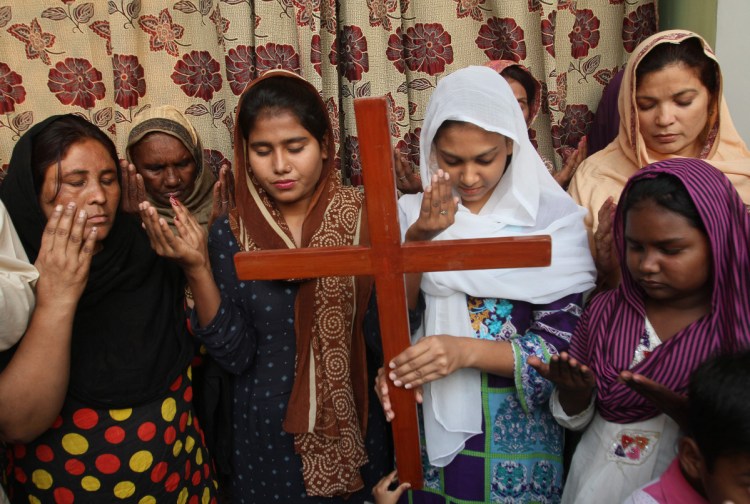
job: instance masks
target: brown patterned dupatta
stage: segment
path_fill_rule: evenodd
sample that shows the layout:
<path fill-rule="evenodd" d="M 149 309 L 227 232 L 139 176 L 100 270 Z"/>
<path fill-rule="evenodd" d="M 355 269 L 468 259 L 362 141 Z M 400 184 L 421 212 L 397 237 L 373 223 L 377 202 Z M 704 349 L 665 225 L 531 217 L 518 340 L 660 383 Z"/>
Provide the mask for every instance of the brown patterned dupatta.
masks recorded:
<path fill-rule="evenodd" d="M 372 285 L 371 278 L 329 277 L 301 281 L 295 304 L 295 324 L 297 348 L 295 378 L 284 424 L 285 431 L 295 434 L 295 450 L 302 457 L 304 481 L 308 495 L 330 496 L 351 493 L 364 487 L 359 468 L 368 461 L 364 446 L 367 412 L 367 378 L 362 324 Z M 334 142 L 328 141 L 328 158 L 324 162 L 321 176 L 303 224 L 301 247 L 314 247 L 356 245 L 367 241 L 366 231 L 363 227 L 364 196 L 356 189 L 342 186 L 339 172 L 334 165 Z M 230 222 L 237 241 L 244 250 L 297 248 L 285 223 L 273 202 L 255 180 L 248 162 L 246 145 L 240 127 L 236 124 L 234 136 L 236 207 L 230 214 Z M 239 109 L 248 90 L 269 77 L 276 76 L 298 79 L 313 87 L 296 74 L 285 71 L 270 71 L 250 84 L 241 97 Z M 328 120 L 328 139 L 333 139 L 332 129 Z"/>

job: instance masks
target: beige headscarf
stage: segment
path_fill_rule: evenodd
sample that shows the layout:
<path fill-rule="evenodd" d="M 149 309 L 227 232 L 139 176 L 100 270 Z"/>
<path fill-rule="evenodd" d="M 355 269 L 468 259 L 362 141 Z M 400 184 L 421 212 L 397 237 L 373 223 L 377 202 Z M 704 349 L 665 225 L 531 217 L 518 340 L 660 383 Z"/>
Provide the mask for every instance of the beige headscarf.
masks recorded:
<path fill-rule="evenodd" d="M 620 127 L 618 137 L 603 150 L 590 157 L 580 165 L 569 186 L 569 191 L 574 200 L 589 210 L 585 222 L 591 238 L 598 224 L 598 211 L 609 196 L 613 196 L 617 200 L 628 179 L 640 169 L 654 162 L 674 156 L 661 156 L 647 149 L 639 128 L 636 101 L 636 71 L 639 64 L 654 47 L 667 43 L 678 44 L 689 38 L 696 38 L 700 40 L 707 56 L 716 62 L 716 57 L 708 44 L 698 34 L 683 30 L 671 30 L 657 33 L 643 41 L 634 51 L 626 67 L 619 96 Z M 700 157 L 715 166 L 730 179 L 745 203 L 750 203 L 750 152 L 734 127 L 722 91 L 722 80 L 719 68 L 718 83 L 718 96 L 714 97 L 706 127 L 705 142 Z"/>
<path fill-rule="evenodd" d="M 174 137 L 183 143 L 188 151 L 192 154 L 196 164 L 196 181 L 192 192 L 183 202 L 201 225 L 207 226 L 212 209 L 212 189 L 216 179 L 212 172 L 205 168 L 201 143 L 197 132 L 185 116 L 177 109 L 170 105 L 148 108 L 136 116 L 130 131 L 126 151 L 127 160 L 132 163 L 131 148 L 147 135 L 156 132 L 164 133 Z M 155 201 L 147 194 L 149 200 L 163 218 L 174 228 L 173 219 L 174 215 L 171 206 L 164 205 Z"/>

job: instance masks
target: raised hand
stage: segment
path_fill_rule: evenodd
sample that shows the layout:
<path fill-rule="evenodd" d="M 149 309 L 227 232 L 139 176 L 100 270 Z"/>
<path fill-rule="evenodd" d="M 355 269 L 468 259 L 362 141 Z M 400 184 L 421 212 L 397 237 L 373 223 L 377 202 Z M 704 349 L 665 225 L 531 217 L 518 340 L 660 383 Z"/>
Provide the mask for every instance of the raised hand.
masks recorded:
<path fill-rule="evenodd" d="M 49 428 L 60 413 L 68 388 L 72 332 L 76 309 L 89 277 L 91 261 L 97 246 L 97 230 L 94 226 L 86 235 L 87 212 L 77 210 L 73 202 L 66 205 L 58 204 L 50 215 L 42 237 L 41 246 L 34 266 L 40 271 L 36 287 L 36 306 L 26 331 L 14 355 L 0 376 L 0 441 L 30 442 Z"/>
<path fill-rule="evenodd" d="M 394 161 L 396 180 L 397 189 L 405 194 L 415 194 L 422 191 L 422 181 L 419 172 L 415 172 L 412 168 L 405 153 L 396 151 L 394 154 Z"/>
<path fill-rule="evenodd" d="M 538 372 L 541 376 L 555 384 L 559 391 L 560 402 L 567 415 L 573 416 L 585 410 L 589 403 L 596 384 L 596 379 L 592 370 L 569 356 L 565 351 L 560 354 L 552 356 L 548 365 L 536 356 L 529 357 L 527 363 Z"/>
<path fill-rule="evenodd" d="M 92 258 L 97 246 L 97 228 L 93 228 L 85 235 L 87 213 L 83 210 L 76 212 L 76 204 L 71 202 L 64 207 L 60 204 L 56 206 L 48 221 L 43 234 L 39 253 L 35 265 L 40 274 L 37 286 L 37 304 L 53 303 L 73 310 L 84 290 L 88 277 Z"/>
<path fill-rule="evenodd" d="M 449 175 L 441 170 L 432 176 L 432 184 L 425 189 L 418 218 L 408 229 L 406 235 L 406 241 L 429 241 L 454 223 L 459 198 L 453 196 Z"/>
<path fill-rule="evenodd" d="M 655 406 L 675 420 L 684 432 L 687 428 L 688 414 L 688 398 L 671 390 L 665 386 L 642 375 L 626 371 L 622 371 L 619 376 L 619 380 L 633 390 L 652 402 Z"/>
<path fill-rule="evenodd" d="M 165 219 L 161 218 L 149 202 L 142 202 L 139 206 L 141 219 L 152 246 L 158 255 L 175 260 L 188 273 L 192 270 L 209 267 L 206 232 L 182 203 L 175 198 L 169 198 L 175 213 L 174 223 L 178 233 L 177 235 L 170 229 Z"/>
<path fill-rule="evenodd" d="M 182 203 L 173 197 L 169 199 L 175 214 L 174 223 L 177 230 L 177 235 L 172 231 L 167 223 L 148 202 L 141 203 L 139 208 L 143 226 L 156 253 L 162 256 L 175 260 L 182 268 L 193 297 L 193 302 L 200 326 L 205 326 L 215 317 L 221 302 L 220 294 L 213 278 L 208 251 L 206 230 L 200 225 Z"/>
<path fill-rule="evenodd" d="M 562 152 L 562 156 L 564 165 L 560 170 L 553 174 L 553 177 L 563 189 L 567 188 L 578 167 L 587 156 L 587 140 L 585 136 L 583 136 L 575 149 L 568 148 Z"/>
<path fill-rule="evenodd" d="M 372 493 L 375 499 L 375 504 L 396 504 L 403 493 L 411 487 L 410 483 L 406 482 L 401 484 L 393 490 L 389 490 L 390 486 L 397 477 L 397 471 L 394 470 L 379 481 L 373 489 Z"/>
<path fill-rule="evenodd" d="M 138 174 L 135 167 L 132 163 L 128 163 L 127 160 L 122 159 L 119 161 L 121 174 L 121 196 L 120 206 L 123 211 L 127 213 L 139 213 L 139 204 L 147 199 L 144 182 L 142 176 Z"/>
<path fill-rule="evenodd" d="M 598 226 L 594 234 L 595 246 L 595 262 L 598 274 L 600 286 L 607 288 L 614 288 L 619 282 L 619 264 L 614 245 L 613 225 L 616 206 L 612 197 L 608 197 L 598 212 Z"/>
<path fill-rule="evenodd" d="M 227 215 L 230 210 L 235 207 L 234 190 L 234 180 L 232 172 L 228 166 L 223 165 L 219 172 L 219 180 L 214 184 L 213 191 L 213 202 L 212 211 L 208 223 L 209 230 L 215 220 L 224 215 Z"/>

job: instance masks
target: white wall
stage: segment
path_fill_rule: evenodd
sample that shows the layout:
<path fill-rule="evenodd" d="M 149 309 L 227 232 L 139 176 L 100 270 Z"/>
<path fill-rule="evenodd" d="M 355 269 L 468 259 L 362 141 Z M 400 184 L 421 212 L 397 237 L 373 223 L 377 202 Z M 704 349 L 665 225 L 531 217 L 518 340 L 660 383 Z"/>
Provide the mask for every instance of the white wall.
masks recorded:
<path fill-rule="evenodd" d="M 747 36 L 750 29 L 750 0 L 718 0 L 716 39 L 715 50 L 720 63 L 724 80 L 724 94 L 735 126 L 746 143 L 750 146 L 750 100 L 747 95 L 750 90 L 750 41 Z"/>

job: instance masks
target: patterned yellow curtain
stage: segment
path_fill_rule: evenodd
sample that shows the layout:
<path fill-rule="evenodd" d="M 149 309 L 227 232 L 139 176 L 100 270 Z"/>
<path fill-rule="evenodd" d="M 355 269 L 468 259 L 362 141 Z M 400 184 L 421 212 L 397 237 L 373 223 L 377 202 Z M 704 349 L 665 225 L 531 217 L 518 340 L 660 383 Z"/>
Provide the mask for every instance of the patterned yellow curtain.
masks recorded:
<path fill-rule="evenodd" d="M 334 123 L 344 179 L 361 184 L 358 143 L 352 104 L 356 97 L 386 95 L 391 104 L 393 143 L 409 150 L 413 161 L 418 160 L 418 139 L 429 96 L 441 77 L 456 69 L 494 59 L 511 59 L 524 63 L 543 84 L 543 108 L 531 129 L 542 154 L 560 164 L 560 147 L 575 146 L 591 122 L 603 86 L 624 63 L 639 41 L 657 30 L 655 0 L 439 0 L 182 0 L 168 3 L 161 0 L 27 0 L 23 2 L 0 0 L 0 165 L 6 168 L 15 141 L 33 124 L 52 114 L 78 113 L 110 133 L 122 153 L 133 116 L 146 107 L 172 103 L 187 114 L 201 135 L 208 165 L 216 170 L 222 162 L 232 161 L 231 135 L 238 97 L 247 82 L 269 68 L 285 68 L 300 73 L 320 89 Z"/>

